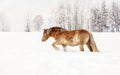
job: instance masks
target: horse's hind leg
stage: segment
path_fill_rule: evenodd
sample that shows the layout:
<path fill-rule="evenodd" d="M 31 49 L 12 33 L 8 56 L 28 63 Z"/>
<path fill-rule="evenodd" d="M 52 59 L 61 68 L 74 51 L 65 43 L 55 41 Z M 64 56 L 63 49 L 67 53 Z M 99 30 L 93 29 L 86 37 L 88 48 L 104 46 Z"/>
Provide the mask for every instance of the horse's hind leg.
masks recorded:
<path fill-rule="evenodd" d="M 92 48 L 88 42 L 87 45 L 87 46 L 91 52 L 93 52 Z"/>
<path fill-rule="evenodd" d="M 80 45 L 80 51 L 84 51 L 84 45 Z"/>

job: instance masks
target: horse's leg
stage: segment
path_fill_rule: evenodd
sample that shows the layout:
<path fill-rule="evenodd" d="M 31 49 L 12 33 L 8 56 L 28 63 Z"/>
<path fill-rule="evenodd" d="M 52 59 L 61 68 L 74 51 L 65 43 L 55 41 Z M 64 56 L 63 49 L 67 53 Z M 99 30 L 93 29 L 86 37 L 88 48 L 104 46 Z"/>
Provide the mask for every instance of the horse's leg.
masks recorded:
<path fill-rule="evenodd" d="M 80 45 L 80 51 L 84 51 L 84 45 Z"/>
<path fill-rule="evenodd" d="M 60 44 L 60 43 L 56 41 L 52 43 L 52 45 L 57 51 L 59 48 L 55 46 Z"/>
<path fill-rule="evenodd" d="M 66 53 L 66 44 L 62 44 L 64 50 Z"/>
<path fill-rule="evenodd" d="M 87 46 L 91 52 L 93 52 L 92 47 L 91 48 L 90 43 L 87 43 Z"/>

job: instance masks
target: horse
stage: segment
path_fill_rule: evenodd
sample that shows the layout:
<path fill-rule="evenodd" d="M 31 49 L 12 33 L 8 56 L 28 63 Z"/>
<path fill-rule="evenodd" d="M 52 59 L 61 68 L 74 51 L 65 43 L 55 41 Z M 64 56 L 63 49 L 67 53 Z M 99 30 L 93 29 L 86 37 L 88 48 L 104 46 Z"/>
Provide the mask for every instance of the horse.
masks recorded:
<path fill-rule="evenodd" d="M 58 47 L 55 45 L 62 45 L 64 49 L 65 52 L 66 50 L 66 46 L 79 46 L 80 47 L 80 51 L 84 51 L 84 45 L 86 44 L 90 51 L 93 52 L 99 52 L 99 51 L 94 40 L 92 33 L 91 33 L 87 30 L 86 29 L 74 30 L 67 30 L 63 28 L 59 27 L 50 27 L 52 28 L 44 29 L 42 39 L 41 39 L 43 42 L 47 40 L 49 37 L 53 37 L 55 40 L 56 41 L 52 43 L 52 45 L 57 51 Z"/>

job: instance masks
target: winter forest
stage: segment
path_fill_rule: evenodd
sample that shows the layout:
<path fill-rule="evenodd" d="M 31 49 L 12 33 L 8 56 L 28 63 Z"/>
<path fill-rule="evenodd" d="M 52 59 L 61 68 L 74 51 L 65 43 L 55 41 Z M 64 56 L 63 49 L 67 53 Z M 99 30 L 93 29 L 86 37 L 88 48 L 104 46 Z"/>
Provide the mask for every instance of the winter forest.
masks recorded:
<path fill-rule="evenodd" d="M 56 9 L 54 14 L 54 18 L 55 24 L 67 29 L 72 30 L 74 30 L 84 28 L 89 30 L 93 32 L 120 32 L 120 9 L 117 3 L 116 2 L 112 2 L 110 7 L 108 8 L 106 4 L 106 1 L 103 1 L 100 6 L 101 7 L 96 7 L 90 8 L 88 9 L 88 13 L 84 14 L 84 10 L 83 8 L 85 7 L 80 7 L 80 0 L 75 0 L 75 2 L 73 3 L 68 2 L 70 1 L 63 3 L 65 2 L 60 2 Z M 88 17 L 85 16 L 87 15 Z"/>
<path fill-rule="evenodd" d="M 90 6 L 90 3 L 86 4 L 88 5 L 84 5 L 84 3 L 80 2 L 83 0 L 59 0 L 55 6 L 50 10 L 51 14 L 47 18 L 43 16 L 45 15 L 40 14 L 34 15 L 34 14 L 29 12 L 25 15 L 24 16 L 23 20 L 24 20 L 22 24 L 25 24 L 22 27 L 24 32 L 30 32 L 35 31 L 39 32 L 42 28 L 47 27 L 55 26 L 59 26 L 67 29 L 70 30 L 83 29 L 81 28 L 87 29 L 92 32 L 120 32 L 120 9 L 119 2 L 113 1 L 108 4 L 106 1 L 107 0 L 101 0 L 101 2 L 98 2 L 99 4 L 95 6 Z M 0 31 L 3 32 L 8 32 L 15 31 L 11 29 L 11 25 L 12 25 L 9 20 L 5 13 L 1 12 L 0 15 Z M 48 23 L 45 23 L 46 22 Z"/>

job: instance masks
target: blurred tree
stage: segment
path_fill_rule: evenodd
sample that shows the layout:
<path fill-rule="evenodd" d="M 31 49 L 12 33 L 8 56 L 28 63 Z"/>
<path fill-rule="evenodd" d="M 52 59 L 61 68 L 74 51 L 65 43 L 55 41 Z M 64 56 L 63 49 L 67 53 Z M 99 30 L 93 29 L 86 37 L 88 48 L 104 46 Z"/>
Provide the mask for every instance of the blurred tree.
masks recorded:
<path fill-rule="evenodd" d="M 25 32 L 31 32 L 31 26 L 32 18 L 30 14 L 27 14 L 25 27 Z"/>
<path fill-rule="evenodd" d="M 10 30 L 9 23 L 8 25 L 7 17 L 2 13 L 0 13 L 0 31 L 3 32 L 9 32 Z"/>
<path fill-rule="evenodd" d="M 120 32 L 120 9 L 118 5 L 114 2 L 112 4 L 111 16 L 110 14 L 111 22 L 111 31 L 114 32 Z"/>
<path fill-rule="evenodd" d="M 43 16 L 39 15 L 37 15 L 34 19 L 33 21 L 35 29 L 35 30 L 39 32 L 41 28 L 41 27 L 43 24 Z"/>
<path fill-rule="evenodd" d="M 64 28 L 71 30 L 75 30 L 78 29 L 83 28 L 83 24 L 84 22 L 83 18 L 83 14 L 80 10 L 80 0 L 75 0 L 72 4 L 71 0 L 66 0 L 68 1 L 63 2 L 65 1 L 60 1 L 58 5 L 55 10 L 55 12 L 52 12 L 55 14 L 53 15 L 52 16 L 52 20 L 53 18 L 56 24 L 57 25 Z M 53 17 L 54 16 L 54 19 Z"/>

